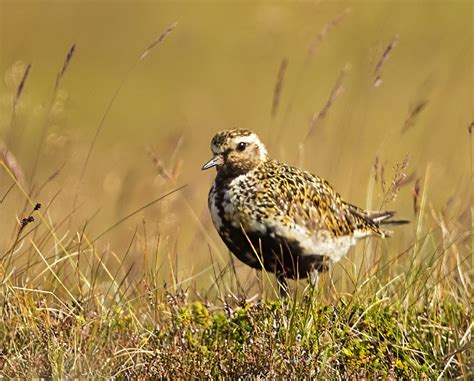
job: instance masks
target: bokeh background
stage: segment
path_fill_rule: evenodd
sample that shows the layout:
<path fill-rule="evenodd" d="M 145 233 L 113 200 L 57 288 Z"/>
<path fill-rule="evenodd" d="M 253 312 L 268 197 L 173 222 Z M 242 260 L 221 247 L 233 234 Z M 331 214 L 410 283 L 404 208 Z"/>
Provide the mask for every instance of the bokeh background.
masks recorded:
<path fill-rule="evenodd" d="M 473 7 L 470 1 L 293 1 L 46 1 L 0 0 L 0 133 L 26 175 L 25 188 L 43 207 L 44 218 L 54 227 L 55 239 L 39 218 L 15 255 L 16 268 L 34 270 L 33 241 L 48 255 L 58 255 L 58 240 L 72 250 L 84 236 L 109 265 L 134 266 L 129 276 L 153 267 L 164 282 L 190 280 L 199 288 L 211 284 L 216 265 L 223 269 L 230 257 L 213 228 L 207 210 L 207 193 L 215 173 L 201 172 L 200 167 L 210 156 L 209 142 L 216 131 L 237 126 L 257 131 L 273 156 L 309 170 L 329 180 L 349 202 L 377 210 L 382 204 L 381 167 L 388 189 L 396 166 L 408 156 L 407 176 L 395 200 L 385 207 L 417 222 L 397 229 L 396 236 L 382 246 L 396 257 L 412 246 L 418 229 L 437 230 L 441 222 L 468 229 L 471 225 L 472 134 L 467 131 L 473 117 Z M 24 195 L 16 186 L 9 192 L 13 181 L 2 167 L 0 179 L 0 247 L 3 254 L 12 244 L 18 230 L 18 220 L 29 214 Z M 188 187 L 115 225 L 124 217 L 180 185 Z M 143 50 L 176 21 L 175 29 L 141 61 Z M 13 99 L 28 63 L 32 66 L 12 119 Z M 72 44 L 77 47 L 55 93 L 55 79 Z M 413 207 L 413 194 L 417 179 L 424 208 L 421 222 Z M 279 108 L 271 115 L 281 61 L 287 60 L 287 69 L 280 78 Z M 94 135 L 101 128 L 80 186 L 81 172 Z M 363 244 L 349 256 L 348 264 L 359 262 L 368 248 Z M 241 280 L 255 279 L 254 273 L 235 263 Z M 336 87 L 335 95 L 308 137 L 312 118 L 322 112 Z M 388 46 L 393 47 L 377 71 L 376 67 Z M 374 165 L 377 157 L 379 172 L 375 182 Z M 459 250 L 467 249 L 466 240 Z"/>

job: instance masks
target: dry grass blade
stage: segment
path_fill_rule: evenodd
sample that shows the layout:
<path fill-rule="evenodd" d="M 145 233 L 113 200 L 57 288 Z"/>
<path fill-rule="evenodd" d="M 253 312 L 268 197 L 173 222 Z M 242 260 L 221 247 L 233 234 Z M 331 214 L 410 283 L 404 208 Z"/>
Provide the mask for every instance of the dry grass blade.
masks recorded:
<path fill-rule="evenodd" d="M 49 183 L 53 181 L 59 175 L 66 164 L 66 162 L 64 162 L 62 166 L 56 170 L 39 186 L 34 195 L 35 197 L 39 195 L 44 187 Z"/>
<path fill-rule="evenodd" d="M 54 277 L 56 280 L 62 287 L 69 296 L 74 303 L 74 307 L 75 306 L 79 307 L 81 310 L 83 309 L 69 289 L 54 270 L 52 266 L 51 266 L 43 255 L 41 251 L 34 242 L 30 239 L 30 243 L 31 245 L 39 255 L 44 262 L 48 269 Z M 69 259 L 72 256 L 69 254 L 66 255 Z"/>
<path fill-rule="evenodd" d="M 170 181 L 174 181 L 175 179 L 172 172 L 169 171 L 166 167 L 163 161 L 158 156 L 153 153 L 151 149 L 150 150 L 149 148 L 148 153 L 152 161 L 157 170 L 159 175 L 166 179 Z"/>
<path fill-rule="evenodd" d="M 470 126 L 469 124 L 468 131 L 469 133 L 471 138 L 470 141 L 470 158 L 471 158 L 470 162 L 471 168 L 470 167 L 471 173 L 471 179 L 474 175 L 473 169 L 474 165 L 473 160 L 474 160 L 473 151 L 473 141 L 472 143 L 473 134 L 472 134 L 474 127 L 474 121 L 471 121 Z"/>
<path fill-rule="evenodd" d="M 342 93 L 344 89 L 343 84 L 343 80 L 345 75 L 349 68 L 349 65 L 346 65 L 341 71 L 333 88 L 326 103 L 319 113 L 315 113 L 312 118 L 309 127 L 308 132 L 306 136 L 305 141 L 311 136 L 318 125 L 324 119 L 328 112 L 330 108 L 338 96 Z"/>
<path fill-rule="evenodd" d="M 294 86 L 287 105 L 280 125 L 272 134 L 274 141 L 278 141 L 280 132 L 285 128 L 290 115 L 301 84 L 310 62 L 316 53 L 321 44 L 326 37 L 328 33 L 334 29 L 350 11 L 350 8 L 347 8 L 324 26 L 317 36 L 313 39 L 309 45 L 305 60 L 297 75 Z"/>
<path fill-rule="evenodd" d="M 288 60 L 287 58 L 283 58 L 277 75 L 277 79 L 274 90 L 273 95 L 272 108 L 271 115 L 272 119 L 275 117 L 278 111 L 278 107 L 280 102 L 280 98 L 283 86 L 284 79 L 286 71 L 288 64 Z"/>
<path fill-rule="evenodd" d="M 374 181 L 377 182 L 378 182 L 379 163 L 379 158 L 380 157 L 376 156 L 374 163 L 373 169 Z"/>
<path fill-rule="evenodd" d="M 25 84 L 29 75 L 32 65 L 28 64 L 26 68 L 22 78 L 18 86 L 16 94 L 14 99 L 13 106 L 13 111 L 15 114 L 17 104 L 21 96 L 24 89 Z"/>
<path fill-rule="evenodd" d="M 8 195 L 15 186 L 15 183 L 12 183 L 10 187 L 7 190 L 0 200 L 0 204 L 2 204 L 5 200 Z"/>
<path fill-rule="evenodd" d="M 76 196 L 74 201 L 73 208 L 74 209 L 77 203 L 79 192 L 90 158 L 98 137 L 103 127 L 106 118 L 115 100 L 118 95 L 124 84 L 139 62 L 147 56 L 154 47 L 155 47 L 166 38 L 169 34 L 177 25 L 176 21 L 158 37 L 153 43 L 148 46 L 136 62 L 132 65 L 119 84 L 111 98 L 104 112 L 98 125 L 93 138 L 89 147 L 86 158 L 82 167 L 76 192 Z"/>
<path fill-rule="evenodd" d="M 385 168 L 386 162 L 383 162 L 380 168 L 380 173 L 381 185 L 382 193 L 385 193 L 386 180 L 385 177 Z"/>
<path fill-rule="evenodd" d="M 141 207 L 123 217 L 109 228 L 107 229 L 92 240 L 91 243 L 93 243 L 122 223 L 131 217 L 160 201 L 175 193 L 176 193 L 186 187 L 186 185 L 183 185 L 155 199 Z"/>
<path fill-rule="evenodd" d="M 443 369 L 436 380 L 437 381 L 442 380 L 444 375 L 447 370 L 448 370 L 451 363 L 455 357 L 455 355 L 460 353 L 466 350 L 466 351 L 470 351 L 471 346 L 472 344 L 471 340 L 472 330 L 474 324 L 472 321 L 471 323 L 465 332 L 460 341 L 460 344 L 462 349 L 459 349 L 455 351 L 448 356 L 450 356 Z M 464 344 L 467 343 L 467 345 Z M 472 376 L 472 374 L 469 375 Z"/>
<path fill-rule="evenodd" d="M 72 59 L 76 49 L 76 45 L 74 44 L 73 44 L 68 53 L 61 69 L 57 75 L 55 85 L 55 90 L 57 90 L 59 86 L 59 84 L 69 65 Z"/>
<path fill-rule="evenodd" d="M 11 172 L 14 176 L 17 181 L 23 186 L 25 183 L 25 178 L 24 173 L 20 164 L 16 157 L 13 154 L 4 144 L 0 143 L 0 160 L 3 161 L 6 166 Z"/>
<path fill-rule="evenodd" d="M 350 8 L 347 8 L 333 19 L 326 24 L 320 32 L 313 40 L 310 45 L 308 51 L 308 58 L 312 58 L 315 54 L 320 45 L 328 33 L 338 25 L 346 15 L 350 12 Z"/>
<path fill-rule="evenodd" d="M 404 177 L 398 181 L 397 185 L 400 188 L 409 184 L 414 180 L 416 175 L 415 172 L 410 173 L 412 174 L 404 174 Z"/>
<path fill-rule="evenodd" d="M 377 63 L 375 68 L 374 73 L 375 78 L 373 84 L 374 87 L 378 87 L 382 83 L 381 74 L 381 69 L 382 67 L 389 57 L 393 49 L 397 46 L 399 41 L 399 37 L 395 36 L 386 47 L 382 55 Z"/>
<path fill-rule="evenodd" d="M 61 68 L 56 77 L 54 89 L 49 105 L 45 120 L 41 130 L 40 136 L 37 147 L 33 166 L 31 172 L 30 180 L 31 184 L 34 184 L 34 180 L 40 159 L 41 153 L 45 139 L 46 138 L 49 126 L 49 117 L 53 108 L 57 95 L 59 87 L 60 82 L 65 73 L 69 66 L 74 54 L 76 47 L 74 43 L 69 51 Z"/>
<path fill-rule="evenodd" d="M 428 104 L 428 100 L 423 100 L 418 102 L 415 106 L 410 109 L 407 117 L 405 120 L 404 125 L 401 131 L 401 133 L 405 133 L 409 128 L 413 126 L 418 115 L 425 109 Z"/>
<path fill-rule="evenodd" d="M 150 52 L 154 47 L 160 43 L 174 30 L 177 25 L 177 22 L 175 22 L 167 29 L 153 42 L 146 48 L 140 57 L 140 60 L 144 59 Z"/>
<path fill-rule="evenodd" d="M 415 216 L 418 213 L 419 209 L 420 200 L 421 190 L 421 179 L 419 178 L 417 178 L 413 190 L 413 208 Z"/>
<path fill-rule="evenodd" d="M 9 130 L 7 132 L 5 138 L 6 145 L 9 147 L 16 147 L 16 145 L 20 132 L 16 127 L 16 119 L 17 107 L 24 89 L 27 80 L 32 66 L 30 63 L 25 68 L 21 79 L 18 85 L 16 93 L 13 99 L 13 104 Z"/>
<path fill-rule="evenodd" d="M 407 179 L 406 169 L 407 169 L 409 162 L 409 155 L 407 154 L 402 162 L 396 164 L 395 169 L 394 167 L 395 172 L 390 185 L 387 191 L 384 196 L 381 206 L 381 208 L 386 204 L 391 202 L 395 200 L 398 195 L 401 186 L 407 183 L 406 179 Z"/>

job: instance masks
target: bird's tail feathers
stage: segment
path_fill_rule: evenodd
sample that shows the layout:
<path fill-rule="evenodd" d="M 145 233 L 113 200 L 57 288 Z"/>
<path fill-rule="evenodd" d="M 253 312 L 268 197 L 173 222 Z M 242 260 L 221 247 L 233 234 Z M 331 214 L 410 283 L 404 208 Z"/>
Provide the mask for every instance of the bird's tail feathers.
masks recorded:
<path fill-rule="evenodd" d="M 351 205 L 351 212 L 356 216 L 362 220 L 361 228 L 364 230 L 371 230 L 373 235 L 374 234 L 378 235 L 382 237 L 390 237 L 393 232 L 389 230 L 382 229 L 381 226 L 387 226 L 402 225 L 410 222 L 406 220 L 390 220 L 396 214 L 394 211 L 390 211 L 376 212 L 366 211 Z"/>
<path fill-rule="evenodd" d="M 391 220 L 392 217 L 395 216 L 396 212 L 394 211 L 384 211 L 382 212 L 367 212 L 367 216 L 373 221 L 382 226 L 392 225 L 401 225 L 409 223 L 411 221 L 405 220 Z"/>

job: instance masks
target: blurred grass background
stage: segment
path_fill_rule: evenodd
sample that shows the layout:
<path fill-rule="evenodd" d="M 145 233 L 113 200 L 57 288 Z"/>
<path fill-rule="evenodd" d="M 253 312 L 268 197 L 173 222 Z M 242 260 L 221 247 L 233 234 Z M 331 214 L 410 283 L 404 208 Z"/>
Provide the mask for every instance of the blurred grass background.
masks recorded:
<path fill-rule="evenodd" d="M 349 202 L 377 210 L 383 198 L 380 182 L 373 184 L 373 167 L 376 156 L 384 167 L 388 187 L 395 166 L 409 154 L 408 181 L 388 208 L 397 210 L 401 218 L 416 220 L 413 210 L 413 187 L 418 178 L 426 205 L 426 230 L 439 228 L 438 212 L 446 223 L 466 231 L 471 227 L 471 138 L 467 129 L 473 117 L 472 80 L 473 54 L 472 3 L 467 1 L 433 2 L 372 1 L 222 2 L 213 1 L 147 2 L 12 1 L 0 0 L 0 72 L 5 74 L 0 86 L 0 132 L 26 174 L 27 189 L 47 182 L 33 201 L 42 203 L 45 219 L 55 226 L 56 235 L 71 248 L 83 235 L 92 240 L 128 214 L 179 185 L 188 184 L 184 190 L 124 221 L 93 244 L 98 253 L 108 252 L 104 260 L 123 259 L 131 246 L 125 267 L 135 264 L 132 274 L 147 260 L 162 265 L 161 280 L 194 278 L 198 289 L 211 283 L 213 260 L 223 266 L 229 259 L 226 249 L 213 229 L 207 209 L 207 193 L 215 174 L 199 171 L 202 164 L 210 157 L 209 141 L 216 131 L 237 126 L 256 130 L 268 144 L 272 156 L 302 167 L 328 179 Z M 7 196 L 0 206 L 0 246 L 5 253 L 16 237 L 18 220 L 29 214 L 24 209 L 25 198 L 17 188 L 8 193 L 13 180 L 3 171 L 0 175 L 0 193 Z M 384 244 L 394 256 L 412 247 L 419 222 L 397 229 L 395 237 Z M 344 92 L 338 96 L 311 136 L 306 139 L 311 118 L 323 109 L 342 69 L 348 68 L 343 80 Z M 82 166 L 101 119 L 121 81 L 125 81 L 105 119 L 78 194 L 77 210 L 73 210 Z M 288 60 L 277 117 L 270 116 L 278 69 L 283 58 Z M 16 270 L 27 264 L 30 272 L 35 272 L 31 242 L 27 238 L 14 257 Z M 36 220 L 37 229 L 28 235 L 52 255 L 57 254 L 57 244 L 46 239 L 44 224 Z M 33 64 L 12 124 L 12 102 L 27 63 Z M 179 24 L 163 42 L 137 63 L 138 57 L 151 42 L 175 21 Z M 53 99 L 55 78 L 72 43 L 77 49 Z M 395 38 L 399 41 L 381 67 L 381 85 L 374 87 L 375 68 L 388 44 Z M 176 178 L 166 178 L 151 161 L 150 150 L 168 171 L 178 170 Z M 415 117 L 413 125 L 403 130 L 411 110 L 425 101 L 427 106 Z M 31 182 L 37 145 L 41 146 L 37 173 Z M 358 262 L 366 249 L 362 244 L 349 258 Z M 243 277 L 255 277 L 250 270 L 237 266 Z M 314 55 L 308 56 L 308 48 L 317 41 Z M 43 143 L 40 138 L 43 125 L 48 129 Z M 466 239 L 460 243 L 462 250 L 470 250 Z M 58 176 L 46 180 L 60 168 Z"/>
<path fill-rule="evenodd" d="M 0 374 L 10 378 L 153 378 L 237 377 L 306 378 L 472 379 L 473 275 L 472 237 L 473 121 L 473 4 L 467 1 L 46 1 L 0 0 L 0 171 Z M 309 170 L 327 179 L 350 202 L 369 209 L 392 209 L 412 224 L 397 227 L 392 239 L 361 242 L 315 286 L 291 287 L 291 297 L 279 299 L 273 291 L 274 279 L 233 261 L 213 227 L 207 209 L 207 194 L 215 174 L 199 170 L 210 157 L 209 141 L 217 131 L 235 126 L 256 130 L 274 157 Z M 179 24 L 157 45 L 146 50 L 175 21 Z M 184 185 L 183 189 L 159 201 L 159 197 Z M 283 62 L 288 63 L 284 74 L 278 75 Z M 279 99 L 279 108 L 272 114 L 275 99 Z"/>

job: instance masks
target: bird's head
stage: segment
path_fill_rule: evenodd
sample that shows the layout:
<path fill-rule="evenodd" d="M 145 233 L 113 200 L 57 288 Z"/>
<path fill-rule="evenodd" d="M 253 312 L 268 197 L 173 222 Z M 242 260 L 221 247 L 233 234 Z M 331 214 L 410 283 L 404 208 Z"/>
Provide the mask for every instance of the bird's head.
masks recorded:
<path fill-rule="evenodd" d="M 232 129 L 219 132 L 211 139 L 211 150 L 213 154 L 213 158 L 206 163 L 202 168 L 202 171 L 216 166 L 218 173 L 222 172 L 233 176 L 237 176 L 245 173 L 255 168 L 268 159 L 267 151 L 264 145 L 255 133 L 249 130 L 241 129 Z"/>

